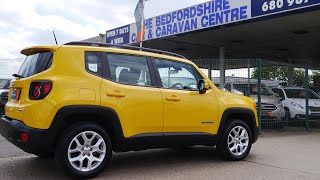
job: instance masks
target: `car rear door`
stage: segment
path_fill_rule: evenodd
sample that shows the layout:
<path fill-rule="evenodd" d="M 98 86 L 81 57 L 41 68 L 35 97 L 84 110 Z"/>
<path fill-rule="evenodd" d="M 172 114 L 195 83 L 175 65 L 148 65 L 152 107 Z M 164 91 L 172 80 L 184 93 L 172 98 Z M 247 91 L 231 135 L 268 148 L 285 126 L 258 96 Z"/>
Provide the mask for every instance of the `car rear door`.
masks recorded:
<path fill-rule="evenodd" d="M 148 135 L 153 134 L 162 135 L 163 127 L 163 104 L 160 89 L 155 87 L 156 84 L 152 67 L 151 70 L 148 57 L 123 54 L 104 53 L 103 57 L 104 71 L 104 79 L 101 86 L 101 105 L 104 107 L 111 107 L 116 111 L 119 117 L 125 137 L 131 137 L 137 135 Z"/>

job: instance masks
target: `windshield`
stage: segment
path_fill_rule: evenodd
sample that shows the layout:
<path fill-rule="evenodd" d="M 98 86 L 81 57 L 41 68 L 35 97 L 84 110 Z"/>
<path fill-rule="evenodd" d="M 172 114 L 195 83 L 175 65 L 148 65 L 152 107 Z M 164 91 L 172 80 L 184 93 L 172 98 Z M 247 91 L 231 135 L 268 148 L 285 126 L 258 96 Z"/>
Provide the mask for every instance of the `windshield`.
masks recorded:
<path fill-rule="evenodd" d="M 10 80 L 5 79 L 1 79 L 3 80 L 0 80 L 0 89 L 9 89 L 10 84 Z"/>
<path fill-rule="evenodd" d="M 246 84 L 234 84 L 233 87 L 233 89 L 239 91 L 245 95 L 248 95 L 249 94 L 248 91 L 248 85 Z M 261 87 L 261 95 L 268 96 L 272 96 L 273 94 L 272 90 L 266 86 L 262 84 Z M 258 95 L 258 88 L 257 84 L 251 84 L 250 86 L 250 95 Z"/>
<path fill-rule="evenodd" d="M 304 98 L 306 98 L 306 91 L 303 89 L 285 89 L 286 94 L 288 98 L 306 99 Z M 311 90 L 309 90 L 309 99 L 320 99 L 320 96 L 316 94 L 316 93 Z"/>
<path fill-rule="evenodd" d="M 25 77 L 29 77 L 33 75 L 37 74 L 43 71 L 44 71 L 50 67 L 52 62 L 52 52 L 42 52 L 40 53 L 34 54 L 26 57 L 26 58 L 23 64 L 22 64 L 18 73 L 18 75 L 20 75 L 25 78 Z"/>

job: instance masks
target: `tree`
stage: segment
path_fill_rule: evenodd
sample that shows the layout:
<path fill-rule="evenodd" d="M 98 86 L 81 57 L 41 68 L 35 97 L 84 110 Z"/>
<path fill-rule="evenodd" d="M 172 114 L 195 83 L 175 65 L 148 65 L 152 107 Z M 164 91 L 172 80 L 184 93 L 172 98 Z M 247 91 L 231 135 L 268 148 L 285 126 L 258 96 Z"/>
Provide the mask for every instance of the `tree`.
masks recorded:
<path fill-rule="evenodd" d="M 286 66 L 264 66 L 262 67 L 261 68 L 261 77 L 262 79 L 271 80 L 276 80 L 280 81 L 281 84 L 283 84 L 287 85 L 288 83 L 288 73 L 289 75 L 288 67 Z M 294 71 L 293 85 L 298 86 L 304 86 L 305 84 L 305 70 L 300 68 L 295 68 Z M 258 68 L 254 68 L 252 75 L 252 78 L 258 78 Z M 311 82 L 313 78 L 309 78 L 309 82 Z"/>

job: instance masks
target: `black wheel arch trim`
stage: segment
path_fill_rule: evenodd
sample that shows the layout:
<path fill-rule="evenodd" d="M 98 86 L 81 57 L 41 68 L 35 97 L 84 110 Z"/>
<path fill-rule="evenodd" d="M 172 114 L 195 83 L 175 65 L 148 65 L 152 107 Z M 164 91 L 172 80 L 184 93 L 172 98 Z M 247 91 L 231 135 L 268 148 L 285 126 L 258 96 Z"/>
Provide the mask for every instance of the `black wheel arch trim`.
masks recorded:
<path fill-rule="evenodd" d="M 86 120 L 82 119 L 80 120 L 74 119 L 74 123 L 72 121 L 72 124 L 82 121 L 95 122 L 99 124 L 102 123 L 110 123 L 112 126 L 113 131 L 112 134 L 108 134 L 114 139 L 113 143 L 118 144 L 122 142 L 124 138 L 124 136 L 121 124 L 118 115 L 115 110 L 111 109 L 111 108 L 99 106 L 91 105 L 71 105 L 69 106 L 65 106 L 59 109 L 56 114 L 53 120 L 49 129 L 48 129 L 50 133 L 53 142 L 58 140 L 58 138 L 68 125 L 68 119 L 74 117 L 74 116 L 79 117 L 93 116 L 94 117 L 102 117 L 102 119 L 100 118 L 90 119 Z M 54 146 L 55 144 L 57 142 L 54 142 Z"/>
<path fill-rule="evenodd" d="M 259 135 L 258 132 L 258 127 L 256 124 L 256 120 L 255 115 L 253 110 L 248 108 L 227 108 L 223 113 L 220 123 L 217 135 L 219 136 L 220 138 L 226 125 L 228 121 L 229 120 L 233 120 L 229 118 L 235 115 L 243 115 L 250 116 L 250 120 L 247 122 L 249 123 L 248 125 L 251 129 L 253 138 L 252 141 L 254 144 L 257 140 Z M 243 119 L 239 118 L 237 119 L 241 120 Z"/>

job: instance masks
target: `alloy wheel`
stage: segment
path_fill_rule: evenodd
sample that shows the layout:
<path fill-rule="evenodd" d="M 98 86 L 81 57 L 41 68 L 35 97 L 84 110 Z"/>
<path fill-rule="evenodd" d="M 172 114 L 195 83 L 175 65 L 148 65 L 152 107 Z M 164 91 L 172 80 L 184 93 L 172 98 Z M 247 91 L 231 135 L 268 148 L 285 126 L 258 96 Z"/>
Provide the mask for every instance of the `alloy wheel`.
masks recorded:
<path fill-rule="evenodd" d="M 86 172 L 91 171 L 97 168 L 103 161 L 105 157 L 106 153 L 106 145 L 105 141 L 100 134 L 97 133 L 92 131 L 84 131 L 75 136 L 70 143 L 68 149 L 68 159 L 71 165 L 77 170 L 82 172 Z"/>
<path fill-rule="evenodd" d="M 249 142 L 249 136 L 247 131 L 244 127 L 240 126 L 236 126 L 229 132 L 227 141 L 229 150 L 233 155 L 240 156 L 244 154 L 248 148 Z"/>

